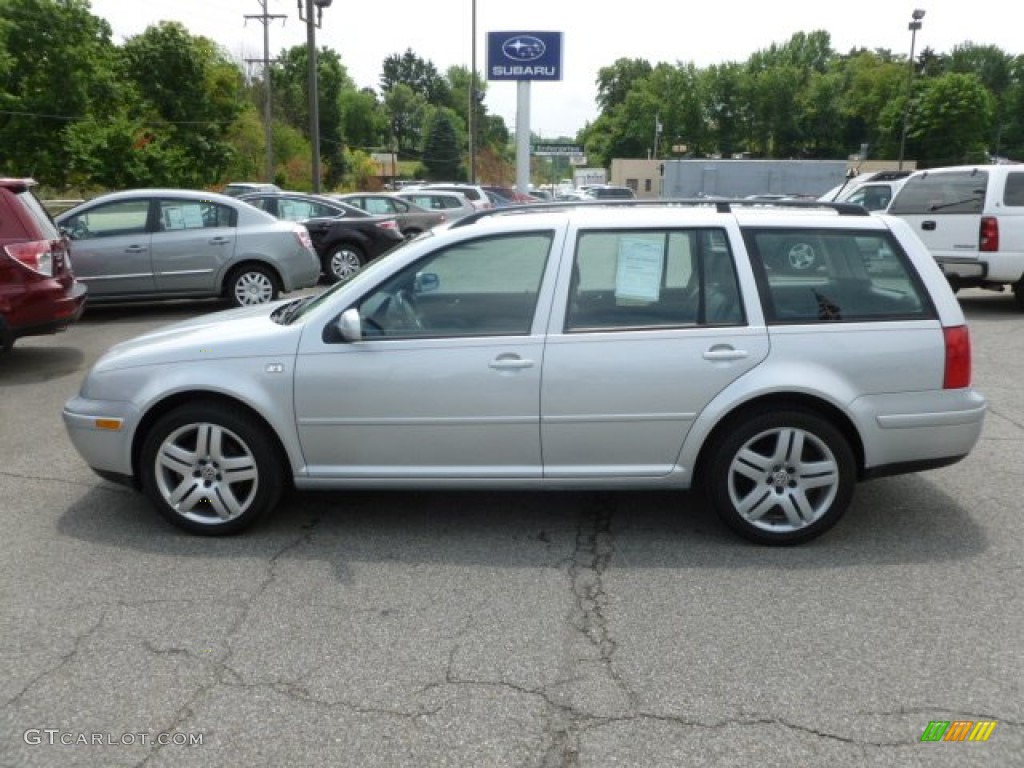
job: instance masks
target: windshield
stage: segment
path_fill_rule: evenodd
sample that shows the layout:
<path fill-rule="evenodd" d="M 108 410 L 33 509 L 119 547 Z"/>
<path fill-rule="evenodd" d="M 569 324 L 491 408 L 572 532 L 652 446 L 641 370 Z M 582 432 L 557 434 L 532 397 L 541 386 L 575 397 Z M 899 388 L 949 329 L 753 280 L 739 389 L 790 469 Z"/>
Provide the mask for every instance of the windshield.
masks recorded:
<path fill-rule="evenodd" d="M 326 302 L 335 293 L 344 287 L 365 282 L 373 283 L 376 279 L 376 274 L 389 260 L 391 256 L 404 248 L 409 241 L 404 241 L 357 272 L 333 285 L 318 295 L 312 300 L 297 307 L 294 313 L 287 316 L 286 322 L 290 324 L 304 317 Z M 429 230 L 422 233 L 415 239 L 417 243 L 421 242 L 426 238 L 435 236 Z"/>

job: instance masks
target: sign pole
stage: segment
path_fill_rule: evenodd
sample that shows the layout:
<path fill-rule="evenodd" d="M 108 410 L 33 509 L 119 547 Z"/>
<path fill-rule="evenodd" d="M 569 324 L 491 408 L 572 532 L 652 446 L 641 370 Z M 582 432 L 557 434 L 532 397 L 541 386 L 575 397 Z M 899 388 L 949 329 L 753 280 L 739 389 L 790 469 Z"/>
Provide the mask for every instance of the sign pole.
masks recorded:
<path fill-rule="evenodd" d="M 516 140 L 516 190 L 523 194 L 527 194 L 529 190 L 530 172 L 530 80 L 518 80 L 517 85 Z"/>

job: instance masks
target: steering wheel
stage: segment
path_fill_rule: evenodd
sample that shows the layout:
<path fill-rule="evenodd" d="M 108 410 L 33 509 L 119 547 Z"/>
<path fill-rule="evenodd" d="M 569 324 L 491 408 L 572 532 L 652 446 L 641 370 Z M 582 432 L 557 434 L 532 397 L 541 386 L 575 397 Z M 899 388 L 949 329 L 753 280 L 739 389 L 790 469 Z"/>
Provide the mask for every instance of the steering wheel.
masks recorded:
<path fill-rule="evenodd" d="M 403 288 L 398 290 L 393 296 L 392 306 L 396 314 L 396 320 L 406 329 L 422 330 L 424 326 L 421 318 L 415 306 L 415 301 L 407 290 Z"/>
<path fill-rule="evenodd" d="M 69 235 L 72 239 L 87 239 L 92 234 L 85 222 L 83 218 L 77 218 L 71 227 L 68 231 Z"/>

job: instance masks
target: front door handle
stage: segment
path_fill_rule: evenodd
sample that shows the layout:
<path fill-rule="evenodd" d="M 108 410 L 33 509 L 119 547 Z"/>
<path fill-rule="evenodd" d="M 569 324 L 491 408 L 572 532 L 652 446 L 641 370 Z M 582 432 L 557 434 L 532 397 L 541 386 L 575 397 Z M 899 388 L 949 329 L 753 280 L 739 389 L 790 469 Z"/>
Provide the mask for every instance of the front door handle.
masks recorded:
<path fill-rule="evenodd" d="M 488 363 L 490 368 L 498 370 L 518 370 L 532 367 L 535 363 L 531 360 L 521 358 L 517 355 L 513 354 L 503 354 Z"/>
<path fill-rule="evenodd" d="M 148 250 L 146 246 L 140 245 L 133 245 L 125 248 L 125 253 L 133 254 L 142 253 L 146 252 Z"/>
<path fill-rule="evenodd" d="M 728 345 L 716 345 L 703 352 L 703 358 L 710 361 L 717 362 L 738 360 L 747 358 L 749 353 L 746 350 L 736 349 Z"/>
<path fill-rule="evenodd" d="M 228 244 L 231 242 L 229 238 L 225 237 L 214 237 L 209 240 L 209 244 L 216 245 L 221 245 Z"/>

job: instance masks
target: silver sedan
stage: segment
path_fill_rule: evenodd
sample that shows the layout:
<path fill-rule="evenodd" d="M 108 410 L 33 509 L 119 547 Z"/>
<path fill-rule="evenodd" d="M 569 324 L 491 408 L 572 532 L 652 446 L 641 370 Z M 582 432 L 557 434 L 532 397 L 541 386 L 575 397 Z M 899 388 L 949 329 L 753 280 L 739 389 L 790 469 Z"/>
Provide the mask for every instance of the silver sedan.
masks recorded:
<path fill-rule="evenodd" d="M 246 203 L 224 195 L 187 190 L 147 189 L 118 192 L 101 196 L 57 216 L 56 222 L 69 236 L 76 277 L 88 285 L 90 303 L 165 298 L 224 297 L 237 306 L 261 304 L 275 300 L 280 293 L 315 285 L 321 268 L 307 230 L 299 224 L 282 221 Z"/>

